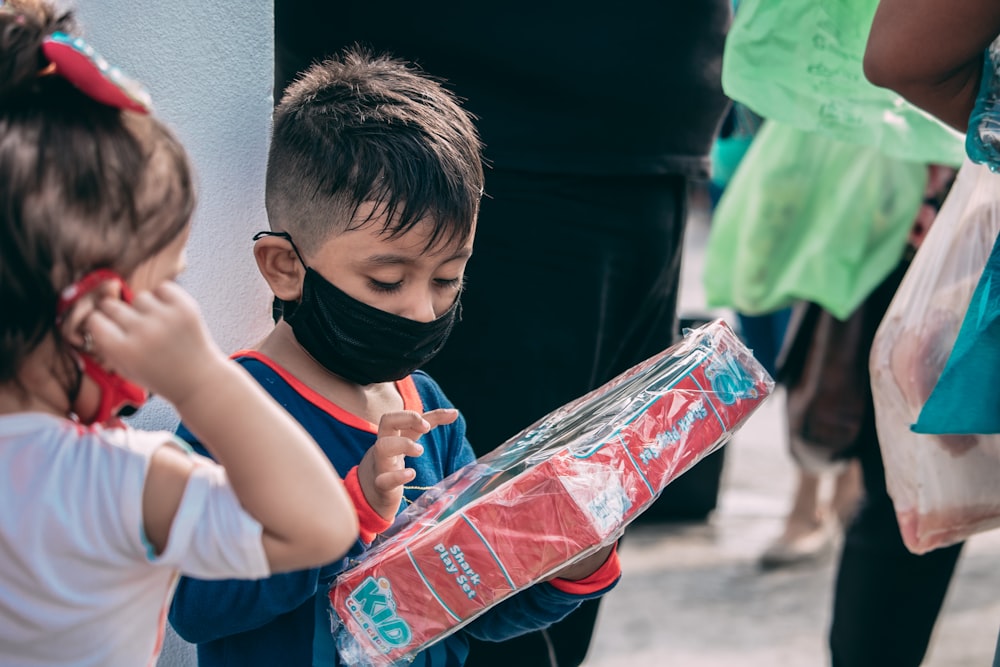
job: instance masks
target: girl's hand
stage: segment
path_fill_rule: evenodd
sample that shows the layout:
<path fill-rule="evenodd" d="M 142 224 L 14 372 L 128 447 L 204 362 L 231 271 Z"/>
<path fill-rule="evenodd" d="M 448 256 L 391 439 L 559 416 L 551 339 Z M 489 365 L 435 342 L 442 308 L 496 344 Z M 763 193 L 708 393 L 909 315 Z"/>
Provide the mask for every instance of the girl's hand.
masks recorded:
<path fill-rule="evenodd" d="M 97 303 L 94 311 L 88 316 L 84 326 L 93 338 L 93 354 L 106 368 L 142 386 L 176 404 L 226 359 L 209 336 L 196 302 L 183 288 L 171 281 L 166 281 L 154 289 L 137 294 L 130 306 L 119 298 L 104 298 Z"/>
<path fill-rule="evenodd" d="M 423 454 L 423 448 L 416 440 L 436 426 L 450 424 L 458 418 L 458 411 L 454 409 L 435 409 L 422 415 L 414 411 L 400 411 L 387 413 L 380 419 L 376 443 L 366 452 L 358 467 L 358 480 L 365 497 L 372 509 L 386 520 L 392 520 L 398 512 L 403 494 L 403 486 L 415 478 L 415 471 L 405 467 L 405 456 L 415 457 Z"/>

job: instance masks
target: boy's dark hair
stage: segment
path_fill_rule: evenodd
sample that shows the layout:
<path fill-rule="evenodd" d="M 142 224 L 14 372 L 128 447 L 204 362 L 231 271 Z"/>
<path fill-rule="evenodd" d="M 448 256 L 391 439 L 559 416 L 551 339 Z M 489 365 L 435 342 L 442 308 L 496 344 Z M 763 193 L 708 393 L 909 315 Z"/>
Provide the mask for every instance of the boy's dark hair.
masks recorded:
<path fill-rule="evenodd" d="M 0 6 L 0 313 L 0 384 L 15 380 L 22 361 L 55 327 L 56 302 L 60 291 L 96 268 L 110 268 L 127 278 L 137 266 L 169 244 L 189 223 L 196 201 L 186 152 L 167 129 L 153 117 L 115 109 L 91 100 L 58 75 L 46 72 L 47 61 L 42 52 L 42 39 L 56 31 L 71 33 L 73 17 L 37 0 L 8 0 Z"/>
<path fill-rule="evenodd" d="M 386 55 L 375 56 L 356 46 L 301 73 L 276 108 L 266 176 L 266 208 L 272 230 L 288 232 L 298 246 L 308 253 L 337 233 L 361 227 L 385 213 L 384 233 L 392 237 L 402 235 L 424 218 L 434 224 L 427 248 L 455 240 L 465 241 L 474 226 L 483 187 L 481 145 L 470 115 L 461 108 L 453 94 L 414 66 Z M 373 211 L 358 220 L 358 208 L 366 202 L 375 204 Z"/>

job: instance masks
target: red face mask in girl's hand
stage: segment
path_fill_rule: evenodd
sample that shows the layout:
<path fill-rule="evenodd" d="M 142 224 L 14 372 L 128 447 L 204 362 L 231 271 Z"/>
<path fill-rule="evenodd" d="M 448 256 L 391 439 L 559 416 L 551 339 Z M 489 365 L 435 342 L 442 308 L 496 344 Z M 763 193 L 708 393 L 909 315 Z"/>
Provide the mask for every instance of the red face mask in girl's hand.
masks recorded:
<path fill-rule="evenodd" d="M 75 349 L 82 373 L 94 381 L 98 386 L 100 393 L 100 400 L 98 408 L 92 417 L 80 420 L 87 424 L 104 423 L 127 412 L 130 414 L 143 405 L 148 398 L 148 392 L 143 388 L 104 368 L 97 359 L 87 352 Z M 80 280 L 66 288 L 61 295 L 57 307 L 57 322 L 82 298 L 107 282 L 117 283 L 120 287 L 122 300 L 130 304 L 132 300 L 132 293 L 122 278 L 109 269 L 102 269 L 90 273 Z"/>

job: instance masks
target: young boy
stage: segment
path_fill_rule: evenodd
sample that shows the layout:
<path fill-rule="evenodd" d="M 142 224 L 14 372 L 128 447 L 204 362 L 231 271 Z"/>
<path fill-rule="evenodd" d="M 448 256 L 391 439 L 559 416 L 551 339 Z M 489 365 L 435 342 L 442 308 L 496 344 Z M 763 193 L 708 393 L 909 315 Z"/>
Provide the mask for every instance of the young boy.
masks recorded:
<path fill-rule="evenodd" d="M 309 431 L 344 478 L 359 513 L 363 536 L 349 556 L 356 559 L 401 510 L 429 487 L 474 459 L 461 417 L 431 378 L 417 369 L 441 349 L 459 313 L 463 274 L 471 253 L 483 180 L 479 140 L 470 119 L 444 87 L 400 61 L 352 50 L 312 67 L 293 84 L 276 110 L 268 165 L 266 200 L 271 231 L 256 235 L 255 258 L 275 297 L 276 328 L 253 350 L 239 353 L 236 359 Z M 328 586 L 347 563 L 338 563 L 258 581 L 209 582 L 185 578 L 179 585 L 169 619 L 179 635 L 198 646 L 199 666 L 339 665 L 330 629 Z M 468 651 L 466 633 L 496 642 L 549 625 L 575 609 L 582 600 L 600 596 L 616 583 L 621 571 L 613 547 L 608 547 L 560 572 L 557 577 L 514 596 L 418 656 L 415 664 L 461 666 Z"/>

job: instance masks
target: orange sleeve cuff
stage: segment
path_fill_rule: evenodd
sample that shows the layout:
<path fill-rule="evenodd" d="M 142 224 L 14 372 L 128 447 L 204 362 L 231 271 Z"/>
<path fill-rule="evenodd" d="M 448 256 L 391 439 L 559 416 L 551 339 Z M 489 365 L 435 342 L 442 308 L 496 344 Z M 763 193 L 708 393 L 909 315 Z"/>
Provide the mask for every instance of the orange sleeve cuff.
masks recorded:
<path fill-rule="evenodd" d="M 620 561 L 617 551 L 617 544 L 616 544 L 603 565 L 586 578 L 578 580 L 569 580 L 558 578 L 552 579 L 548 582 L 558 590 L 571 595 L 589 595 L 611 587 L 621 576 L 621 568 Z"/>
<path fill-rule="evenodd" d="M 393 522 L 386 520 L 371 507 L 363 493 L 358 476 L 358 467 L 354 466 L 344 479 L 344 483 L 358 515 L 361 541 L 367 544 L 371 543 L 379 533 L 384 532 Z"/>

